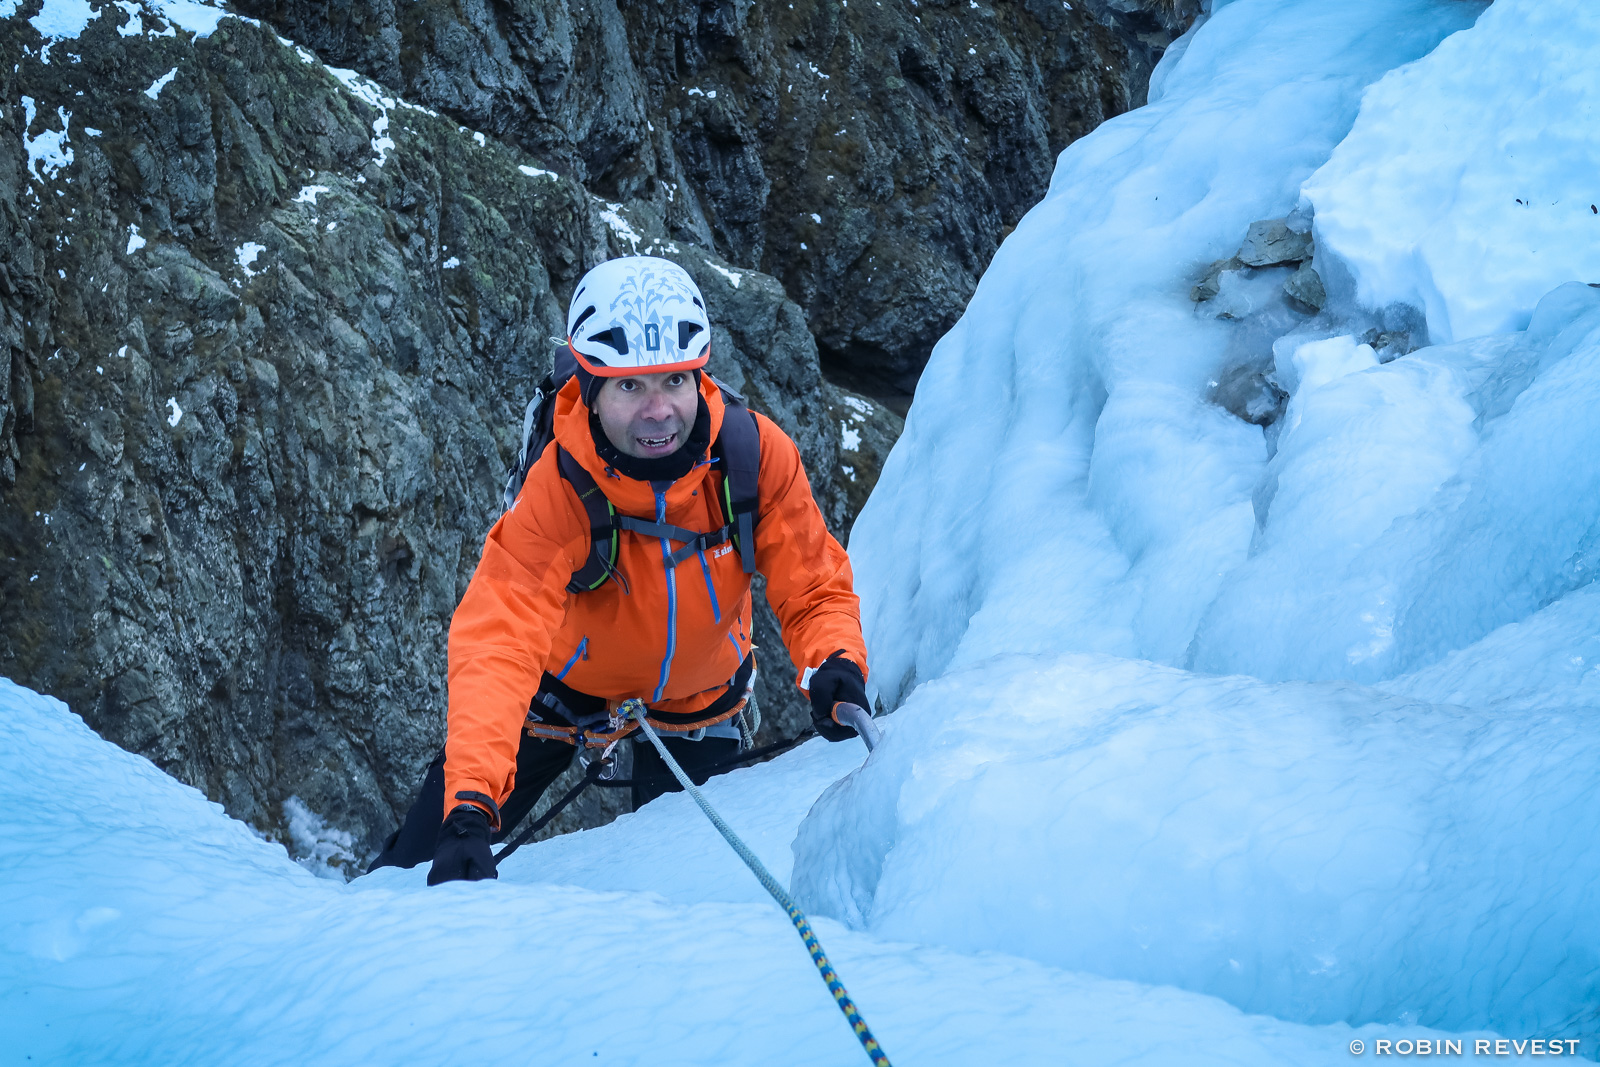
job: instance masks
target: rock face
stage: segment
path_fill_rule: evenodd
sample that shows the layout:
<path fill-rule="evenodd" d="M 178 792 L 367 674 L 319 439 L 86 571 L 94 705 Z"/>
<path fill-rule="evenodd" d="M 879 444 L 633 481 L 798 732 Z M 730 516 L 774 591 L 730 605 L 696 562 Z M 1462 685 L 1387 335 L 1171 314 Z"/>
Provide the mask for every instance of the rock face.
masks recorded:
<path fill-rule="evenodd" d="M 803 315 L 773 279 L 732 269 L 707 250 L 653 239 L 649 215 L 631 218 L 530 158 L 328 69 L 263 30 L 229 18 L 203 40 L 112 7 L 72 39 L 46 44 L 23 18 L 0 21 L 8 106 L 0 149 L 0 207 L 10 224 L 0 274 L 6 365 L 0 424 L 0 672 L 62 696 L 106 736 L 150 758 L 265 830 L 283 831 L 287 797 L 353 835 L 361 855 L 395 822 L 442 737 L 447 624 L 492 521 L 529 386 L 543 371 L 572 286 L 589 265 L 636 248 L 670 251 L 700 282 L 721 337 L 713 367 L 799 441 L 824 511 L 841 534 L 849 513 L 832 404 Z M 774 730 L 803 713 L 778 641 L 764 642 L 764 694 Z M 28 157 L 28 147 L 59 142 L 72 159 L 56 168 Z"/>
<path fill-rule="evenodd" d="M 528 391 L 546 368 L 572 287 L 587 268 L 616 254 L 668 254 L 695 274 L 717 330 L 712 368 L 797 439 L 826 519 L 844 537 L 901 425 L 885 404 L 961 306 L 1005 226 L 1041 193 L 1057 143 L 1138 99 L 1140 74 L 1187 16 L 1181 8 L 1125 5 L 1058 13 L 1047 5 L 919 9 L 908 16 L 817 5 L 629 9 L 544 3 L 253 5 L 283 28 L 385 80 L 381 86 L 247 21 L 186 12 L 184 28 L 133 2 L 75 5 L 83 24 L 34 23 L 41 0 L 27 0 L 0 22 L 0 210 L 7 227 L 0 249 L 0 673 L 64 699 L 106 737 L 149 758 L 305 856 L 353 867 L 396 822 L 443 737 L 447 625 L 493 519 Z M 796 733 L 807 717 L 770 611 L 758 604 L 763 740 Z M 592 791 L 549 832 L 602 822 L 623 808 L 625 793 Z M 824 380 L 814 329 L 840 372 L 877 395 L 853 395 Z"/>
<path fill-rule="evenodd" d="M 1278 378 L 1278 346 L 1291 353 L 1293 344 L 1348 333 L 1373 346 L 1384 363 L 1417 348 L 1412 335 L 1424 336 L 1425 330 L 1413 310 L 1398 305 L 1373 315 L 1352 307 L 1329 309 L 1327 292 L 1317 266 L 1310 216 L 1297 211 L 1289 216 L 1250 223 L 1240 249 L 1232 256 L 1209 264 L 1190 291 L 1198 315 L 1232 320 L 1236 323 L 1222 370 L 1210 385 L 1210 400 L 1244 421 L 1263 427 L 1269 451 L 1275 451 L 1279 425 L 1290 395 Z"/>
<path fill-rule="evenodd" d="M 1151 68 L 1165 46 L 1195 19 L 1201 0 L 917 0 L 887 4 L 877 0 L 711 0 L 695 4 L 522 0 L 493 4 L 477 0 L 242 0 L 240 6 L 335 64 L 353 67 L 403 95 L 534 153 L 605 198 L 655 210 L 672 237 L 712 248 L 727 261 L 773 275 L 804 309 L 831 378 L 903 410 L 933 344 L 956 320 L 1003 236 L 1043 194 L 1059 150 L 1109 117 L 1142 103 Z"/>

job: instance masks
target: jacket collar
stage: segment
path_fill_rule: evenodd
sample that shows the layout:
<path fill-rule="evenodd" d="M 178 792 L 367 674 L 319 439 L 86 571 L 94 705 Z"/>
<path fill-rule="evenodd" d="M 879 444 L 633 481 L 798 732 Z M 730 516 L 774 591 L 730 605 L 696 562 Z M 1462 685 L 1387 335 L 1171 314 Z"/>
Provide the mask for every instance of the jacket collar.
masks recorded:
<path fill-rule="evenodd" d="M 557 394 L 553 424 L 555 441 L 585 468 L 594 478 L 614 507 L 627 514 L 654 519 L 656 510 L 655 493 L 650 483 L 626 476 L 609 468 L 596 451 L 589 424 L 590 409 L 582 400 L 577 379 L 568 380 Z M 692 493 L 700 488 L 710 467 L 702 461 L 686 475 L 672 483 L 667 492 L 667 507 L 673 509 L 688 502 Z M 701 374 L 699 389 L 710 416 L 710 439 L 714 442 L 719 435 L 725 412 L 720 390 L 708 374 Z"/>

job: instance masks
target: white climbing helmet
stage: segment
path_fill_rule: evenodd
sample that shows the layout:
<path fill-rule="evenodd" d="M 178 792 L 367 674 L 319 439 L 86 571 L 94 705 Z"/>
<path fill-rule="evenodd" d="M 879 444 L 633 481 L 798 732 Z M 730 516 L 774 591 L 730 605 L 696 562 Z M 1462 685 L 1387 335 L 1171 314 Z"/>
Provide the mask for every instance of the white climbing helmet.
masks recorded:
<path fill-rule="evenodd" d="M 689 274 L 680 265 L 659 257 L 635 256 L 610 260 L 591 269 L 581 280 L 570 303 L 566 339 L 580 366 L 595 376 L 610 377 L 701 368 L 709 359 L 710 327 L 702 294 Z"/>

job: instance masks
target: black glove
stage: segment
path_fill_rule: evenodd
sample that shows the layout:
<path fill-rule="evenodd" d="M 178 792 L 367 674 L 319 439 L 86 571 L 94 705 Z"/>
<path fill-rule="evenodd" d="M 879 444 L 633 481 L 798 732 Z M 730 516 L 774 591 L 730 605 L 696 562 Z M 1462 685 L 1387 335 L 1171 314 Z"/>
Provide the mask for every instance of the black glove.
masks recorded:
<path fill-rule="evenodd" d="M 812 722 L 817 734 L 832 742 L 842 741 L 858 736 L 854 728 L 840 724 L 833 718 L 832 709 L 836 702 L 852 703 L 866 709 L 870 708 L 861 669 L 846 657 L 842 649 L 832 654 L 812 673 L 809 690 Z"/>
<path fill-rule="evenodd" d="M 426 882 L 430 886 L 454 880 L 477 880 L 498 878 L 496 866 L 490 847 L 490 825 L 488 817 L 480 808 L 469 804 L 462 804 L 453 809 L 442 825 L 432 865 Z"/>

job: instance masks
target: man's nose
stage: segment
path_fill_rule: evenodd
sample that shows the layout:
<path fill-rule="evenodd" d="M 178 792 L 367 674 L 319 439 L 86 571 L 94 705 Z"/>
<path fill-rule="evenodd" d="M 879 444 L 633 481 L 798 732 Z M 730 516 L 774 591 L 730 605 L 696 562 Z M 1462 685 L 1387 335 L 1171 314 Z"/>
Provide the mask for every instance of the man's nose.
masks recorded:
<path fill-rule="evenodd" d="M 672 413 L 672 408 L 665 395 L 661 393 L 655 393 L 646 397 L 640 409 L 640 417 L 652 421 L 662 421 L 670 417 Z"/>

